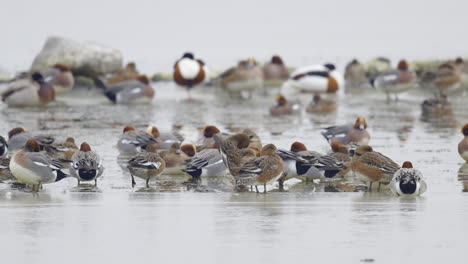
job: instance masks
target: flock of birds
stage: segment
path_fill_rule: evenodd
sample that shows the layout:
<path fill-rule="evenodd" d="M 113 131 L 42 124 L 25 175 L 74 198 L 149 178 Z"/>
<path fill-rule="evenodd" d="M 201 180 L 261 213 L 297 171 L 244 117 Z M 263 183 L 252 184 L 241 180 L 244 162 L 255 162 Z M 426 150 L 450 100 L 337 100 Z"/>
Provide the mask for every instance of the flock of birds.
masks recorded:
<path fill-rule="evenodd" d="M 384 185 L 397 195 L 418 195 L 424 193 L 427 187 L 421 172 L 415 169 L 410 161 L 405 161 L 401 166 L 388 157 L 368 146 L 370 138 L 365 117 L 359 116 L 354 123 L 325 128 L 322 134 L 331 146 L 328 154 L 308 150 L 302 142 L 293 142 L 289 150 L 278 149 L 272 144 L 263 145 L 261 140 L 255 132 L 247 128 L 240 133 L 230 135 L 222 133 L 215 125 L 204 126 L 201 139 L 194 144 L 185 144 L 180 135 L 172 133 L 162 133 L 153 125 L 144 130 L 138 130 L 131 126 L 126 126 L 117 142 L 117 148 L 122 156 L 128 158 L 126 164 L 131 176 L 132 187 L 136 185 L 135 177 L 145 180 L 148 188 L 151 180 L 162 174 L 169 175 L 188 174 L 194 183 L 207 176 L 229 177 L 237 190 L 252 189 L 262 185 L 266 193 L 266 185 L 277 181 L 280 190 L 284 190 L 284 182 L 293 178 L 305 181 L 330 180 L 352 178 L 368 184 L 367 191 L 372 191 L 374 182 L 379 192 Z M 297 105 L 289 103 L 286 99 L 312 93 L 313 99 L 305 110 L 309 112 L 329 112 L 337 110 L 334 100 L 322 98 L 323 94 L 335 94 L 346 89 L 373 87 L 386 93 L 389 102 L 392 95 L 398 100 L 398 94 L 405 92 L 420 86 L 430 90 L 435 96 L 423 102 L 422 107 L 434 111 L 448 107 L 447 92 L 464 85 L 468 69 L 461 58 L 441 64 L 430 70 L 416 74 L 406 60 L 401 60 L 394 70 L 387 59 L 378 58 L 370 69 L 354 59 L 346 66 L 344 75 L 338 72 L 334 64 L 309 66 L 290 71 L 279 56 L 273 56 L 270 62 L 261 66 L 252 58 L 240 61 L 238 65 L 213 78 L 204 62 L 190 53 L 185 53 L 173 66 L 173 82 L 187 89 L 189 100 L 191 88 L 202 84 L 220 87 L 233 96 L 251 98 L 255 90 L 263 86 L 277 86 L 282 88 L 269 112 L 273 115 L 288 115 L 297 111 Z M 32 191 L 39 191 L 43 184 L 56 182 L 66 177 L 74 177 L 79 181 L 95 181 L 103 174 L 104 168 L 100 157 L 85 141 L 78 148 L 73 137 L 57 143 L 53 137 L 29 133 L 23 128 L 17 127 L 8 132 L 8 141 L 0 136 L 0 179 L 18 181 L 32 186 Z M 57 64 L 42 72 L 23 73 L 9 83 L 7 88 L 2 94 L 2 100 L 9 106 L 31 106 L 44 105 L 54 100 L 56 95 L 68 92 L 74 87 L 75 81 L 72 71 L 66 65 Z M 139 73 L 134 63 L 129 63 L 125 69 L 110 75 L 100 77 L 96 80 L 103 89 L 103 93 L 112 103 L 151 103 L 155 94 L 148 77 Z M 458 150 L 462 158 L 468 161 L 468 123 L 462 129 L 464 139 L 458 144 Z"/>
<path fill-rule="evenodd" d="M 348 179 L 357 179 L 368 185 L 367 190 L 372 192 L 375 183 L 379 192 L 382 186 L 389 187 L 393 193 L 403 196 L 412 196 L 424 193 L 427 187 L 421 172 L 415 169 L 410 161 L 406 161 L 400 166 L 390 158 L 375 150 L 368 144 L 370 139 L 365 118 L 360 116 L 351 124 L 330 127 L 323 129 L 322 134 L 330 144 L 330 151 L 324 154 L 309 150 L 302 142 L 293 142 L 289 150 L 276 148 L 273 144 L 262 145 L 261 140 L 255 132 L 247 128 L 236 134 L 224 134 L 215 126 L 210 125 L 203 128 L 201 138 L 194 144 L 183 144 L 183 138 L 178 134 L 169 132 L 161 133 L 157 127 L 150 126 L 145 130 L 138 130 L 131 126 L 126 126 L 117 142 L 117 148 L 124 159 L 131 176 L 132 187 L 136 185 L 135 177 L 146 180 L 146 187 L 150 188 L 149 181 L 160 175 L 191 175 L 190 183 L 198 183 L 203 177 L 216 176 L 229 178 L 237 190 L 245 190 L 254 187 L 258 193 L 258 185 L 263 186 L 265 194 L 267 184 L 278 182 L 279 190 L 284 190 L 284 182 L 293 178 L 305 181 L 330 181 Z M 84 141 L 78 149 L 73 138 L 69 137 L 63 142 L 55 142 L 55 137 L 30 133 L 18 126 L 8 133 L 8 141 L 0 136 L 0 179 L 20 182 L 32 186 L 33 191 L 38 192 L 43 185 L 56 182 L 67 177 L 77 178 L 79 187 L 81 182 L 93 181 L 97 186 L 97 179 L 103 174 L 104 168 L 101 157 Z M 457 147 L 461 157 L 468 161 L 468 123 L 462 129 L 464 138 Z"/>

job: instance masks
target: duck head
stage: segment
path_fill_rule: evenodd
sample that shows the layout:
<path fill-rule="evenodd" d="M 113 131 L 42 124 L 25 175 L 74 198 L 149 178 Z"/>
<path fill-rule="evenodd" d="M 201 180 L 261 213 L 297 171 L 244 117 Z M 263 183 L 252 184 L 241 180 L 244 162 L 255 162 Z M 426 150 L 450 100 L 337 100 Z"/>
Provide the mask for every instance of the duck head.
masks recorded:
<path fill-rule="evenodd" d="M 24 147 L 27 152 L 40 152 L 40 147 L 37 141 L 33 139 L 29 139 L 26 143 Z"/>
<path fill-rule="evenodd" d="M 409 65 L 407 61 L 403 59 L 404 60 L 400 60 L 397 67 L 399 69 L 397 70 L 403 71 L 407 71 L 409 69 Z"/>
<path fill-rule="evenodd" d="M 214 135 L 218 133 L 220 133 L 220 131 L 217 127 L 212 125 L 207 125 L 209 126 L 205 126 L 202 131 L 203 137 L 207 138 L 211 138 Z"/>
<path fill-rule="evenodd" d="M 185 153 L 188 157 L 192 157 L 194 156 L 196 152 L 196 148 L 195 145 L 191 144 L 185 144 L 180 147 L 181 151 Z"/>
<path fill-rule="evenodd" d="M 325 65 L 324 63 L 324 67 L 328 69 L 328 71 L 333 71 L 337 68 L 336 67 L 335 65 L 330 63 L 326 63 Z"/>
<path fill-rule="evenodd" d="M 463 132 L 461 133 L 465 136 L 468 136 L 468 123 L 464 125 L 461 131 Z"/>
<path fill-rule="evenodd" d="M 362 145 L 358 147 L 354 152 L 354 156 L 358 156 L 358 157 L 363 155 L 364 153 L 369 152 L 373 152 L 373 148 L 371 146 L 367 145 Z"/>
<path fill-rule="evenodd" d="M 154 137 L 156 138 L 160 136 L 160 133 L 157 127 L 153 126 L 148 126 L 148 129 L 147 127 L 146 132 L 150 134 Z"/>
<path fill-rule="evenodd" d="M 280 65 L 284 65 L 283 61 L 281 57 L 277 55 L 274 55 L 271 59 L 271 63 L 273 64 Z"/>
<path fill-rule="evenodd" d="M 91 151 L 91 147 L 85 142 L 83 142 L 80 147 L 80 151 L 84 152 L 88 152 Z"/>
<path fill-rule="evenodd" d="M 293 142 L 291 146 L 290 151 L 294 152 L 307 151 L 307 149 L 305 145 L 303 143 L 299 142 L 295 141 L 297 142 Z"/>
<path fill-rule="evenodd" d="M 229 140 L 231 140 L 233 144 L 237 146 L 237 148 L 241 149 L 246 148 L 248 147 L 250 143 L 250 139 L 248 135 L 244 133 L 238 133 L 234 135 L 229 137 Z"/>
<path fill-rule="evenodd" d="M 277 149 L 275 145 L 273 144 L 268 144 L 261 148 L 260 154 L 261 156 L 270 155 L 274 155 L 276 153 Z"/>
<path fill-rule="evenodd" d="M 152 144 L 148 144 L 145 149 L 146 152 L 157 153 L 157 144 L 155 143 L 150 143 Z"/>
<path fill-rule="evenodd" d="M 367 124 L 365 119 L 366 118 L 362 116 L 358 116 L 354 125 L 355 130 L 356 129 L 363 130 L 367 128 Z"/>
<path fill-rule="evenodd" d="M 12 129 L 8 132 L 8 137 L 9 139 L 16 135 L 27 131 L 23 128 L 21 127 L 17 127 Z"/>
<path fill-rule="evenodd" d="M 134 131 L 136 129 L 132 126 L 125 126 L 123 130 L 123 133 L 130 131 Z"/>
<path fill-rule="evenodd" d="M 286 98 L 282 95 L 277 95 L 275 98 L 275 106 L 283 106 L 287 104 L 287 102 Z"/>
<path fill-rule="evenodd" d="M 183 54 L 182 58 L 186 58 L 189 59 L 194 60 L 194 56 L 193 53 L 189 52 L 187 52 Z"/>

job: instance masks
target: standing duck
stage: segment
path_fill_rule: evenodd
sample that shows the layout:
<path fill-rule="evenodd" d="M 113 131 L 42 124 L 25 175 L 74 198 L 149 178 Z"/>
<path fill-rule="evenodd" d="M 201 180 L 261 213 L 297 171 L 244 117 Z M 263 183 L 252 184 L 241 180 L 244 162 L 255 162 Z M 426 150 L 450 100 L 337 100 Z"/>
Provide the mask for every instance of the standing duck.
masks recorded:
<path fill-rule="evenodd" d="M 275 98 L 275 105 L 271 107 L 270 108 L 270 114 L 273 116 L 287 115 L 291 115 L 295 113 L 298 113 L 298 111 L 300 107 L 298 104 L 293 104 L 289 103 L 283 95 L 277 95 Z"/>
<path fill-rule="evenodd" d="M 9 148 L 9 151 L 14 151 L 24 147 L 25 143 L 26 145 L 27 140 L 33 138 L 40 146 L 40 150 L 44 149 L 45 146 L 49 146 L 50 145 L 55 141 L 54 137 L 45 135 L 33 135 L 21 127 L 17 127 L 12 129 L 8 132 L 8 140 L 7 144 Z"/>
<path fill-rule="evenodd" d="M 368 87 L 369 85 L 369 81 L 367 77 L 366 69 L 365 68 L 357 59 L 353 59 L 350 63 L 348 63 L 345 69 L 345 73 L 344 76 L 346 88 L 355 88 Z"/>
<path fill-rule="evenodd" d="M 435 73 L 436 74 L 436 78 L 433 82 L 434 87 L 438 90 L 439 94 L 440 95 L 444 94 L 448 91 L 456 90 L 460 86 L 461 76 L 461 72 L 453 64 L 445 63 L 440 65 L 437 69 Z"/>
<path fill-rule="evenodd" d="M 462 130 L 461 130 L 464 137 L 459 143 L 458 146 L 458 151 L 460 155 L 464 160 L 468 162 L 468 123 L 463 126 Z"/>
<path fill-rule="evenodd" d="M 389 158 L 378 152 L 373 151 L 372 147 L 367 145 L 362 145 L 357 148 L 351 162 L 351 169 L 357 178 L 366 183 L 370 183 L 369 188 L 370 192 L 372 189 L 372 185 L 375 181 L 379 183 L 378 188 L 379 192 L 382 183 L 386 184 L 390 183 L 395 172 L 400 169 L 399 165 Z"/>
<path fill-rule="evenodd" d="M 253 92 L 263 85 L 263 73 L 262 69 L 258 66 L 256 60 L 252 58 L 248 58 L 247 60 L 242 60 L 238 63 L 237 67 L 232 68 L 226 71 L 219 76 L 221 83 L 221 87 L 225 89 L 231 96 L 239 96 L 245 98 L 252 98 Z"/>
<path fill-rule="evenodd" d="M 308 151 L 305 145 L 300 142 L 293 142 L 289 151 L 280 149 L 276 152 L 284 160 L 284 174 L 278 179 L 280 188 L 283 189 L 283 182 L 294 177 L 306 181 L 323 178 L 332 178 L 344 168 L 342 162 L 330 155 L 324 155 L 314 151 Z"/>
<path fill-rule="evenodd" d="M 69 67 L 63 64 L 55 64 L 50 68 L 40 73 L 43 75 L 45 81 L 53 86 L 56 95 L 64 94 L 72 90 L 75 82 L 74 77 Z"/>
<path fill-rule="evenodd" d="M 249 186 L 254 185 L 257 193 L 259 193 L 257 185 L 264 185 L 264 193 L 266 193 L 266 184 L 276 181 L 282 175 L 283 171 L 283 161 L 280 156 L 276 154 L 277 149 L 275 145 L 271 144 L 267 144 L 261 149 L 260 156 L 249 160 L 240 166 L 238 175 L 234 175 L 236 186 L 240 185 Z"/>
<path fill-rule="evenodd" d="M 370 140 L 370 136 L 367 130 L 366 131 L 367 126 L 366 119 L 362 116 L 358 116 L 355 123 L 353 124 L 334 126 L 324 128 L 324 131 L 321 133 L 329 143 L 333 140 L 337 140 L 344 144 L 356 143 L 362 145 L 368 144 L 369 140 Z"/>
<path fill-rule="evenodd" d="M 96 152 L 92 151 L 90 146 L 85 142 L 83 142 L 80 147 L 80 150 L 75 152 L 71 158 L 72 162 L 72 165 L 70 169 L 70 174 L 78 180 L 78 187 L 81 181 L 94 181 L 97 187 L 97 178 L 101 176 L 105 168 L 102 165 L 102 161 L 100 157 Z"/>
<path fill-rule="evenodd" d="M 190 90 L 195 86 L 200 84 L 204 81 L 205 77 L 205 72 L 202 64 L 198 61 L 197 61 L 192 53 L 186 52 L 182 57 L 182 58 L 177 61 L 174 66 L 173 78 L 176 83 L 177 84 L 186 88 L 188 92 L 189 100 L 191 99 Z"/>
<path fill-rule="evenodd" d="M 387 101 L 390 101 L 390 94 L 395 94 L 395 100 L 398 100 L 398 94 L 407 91 L 416 87 L 417 85 L 417 77 L 415 72 L 410 69 L 408 64 L 406 60 L 402 60 L 398 63 L 397 70 L 392 70 L 381 73 L 375 77 L 373 83 L 376 88 L 386 93 L 387 95 Z"/>
<path fill-rule="evenodd" d="M 398 169 L 395 173 L 390 183 L 390 188 L 393 193 L 399 196 L 416 196 L 422 194 L 426 191 L 427 187 L 426 183 L 423 178 L 423 176 L 421 172 L 413 168 L 412 162 L 406 161 L 403 164 L 402 168 Z"/>
<path fill-rule="evenodd" d="M 42 106 L 47 104 L 55 99 L 55 93 L 54 89 L 52 85 L 44 81 L 43 76 L 37 72 L 32 74 L 30 78 L 28 77 L 19 79 L 15 81 L 10 84 L 6 91 L 1 94 L 2 100 L 4 102 L 9 106 L 15 106 L 13 107 L 24 106 Z"/>
<path fill-rule="evenodd" d="M 45 154 L 41 153 L 39 145 L 37 141 L 33 139 L 29 139 L 23 148 L 16 152 L 12 157 L 9 165 L 11 172 L 15 178 L 21 182 L 28 184 L 33 185 L 33 191 L 37 192 L 42 184 L 51 183 L 55 182 L 67 176 L 62 170 L 64 167 L 60 161 L 48 158 Z"/>
<path fill-rule="evenodd" d="M 144 75 L 138 75 L 135 79 L 127 80 L 115 83 L 106 87 L 104 94 L 111 101 L 116 104 L 145 103 L 151 103 L 155 93 L 153 88 L 150 85 L 148 77 Z"/>
<path fill-rule="evenodd" d="M 134 154 L 140 151 L 145 148 L 147 144 L 153 143 L 157 143 L 159 148 L 161 146 L 161 142 L 156 139 L 153 135 L 144 131 L 138 131 L 132 126 L 127 126 L 123 128 L 123 133 L 119 139 L 117 143 L 117 147 L 120 153 L 124 155 Z"/>
<path fill-rule="evenodd" d="M 311 93 L 315 94 L 320 93 L 336 93 L 339 89 L 343 90 L 343 76 L 338 72 L 333 64 L 327 64 L 323 65 L 319 65 L 303 67 L 293 72 L 288 80 L 283 85 L 281 89 L 282 93 L 288 95 L 297 95 L 300 93 Z"/>
<path fill-rule="evenodd" d="M 285 65 L 284 65 L 283 61 L 281 57 L 277 55 L 276 55 L 272 57 L 270 62 L 265 64 L 263 67 L 263 73 L 264 81 L 267 86 L 280 86 L 283 82 L 289 78 L 289 72 Z"/>
<path fill-rule="evenodd" d="M 134 179 L 135 176 L 142 179 L 146 180 L 146 187 L 149 188 L 149 183 L 150 179 L 154 178 L 162 173 L 165 169 L 165 161 L 160 156 L 157 152 L 157 144 L 148 144 L 146 147 L 145 152 L 141 152 L 128 161 L 128 168 L 130 172 L 132 180 L 132 189 L 136 183 Z"/>

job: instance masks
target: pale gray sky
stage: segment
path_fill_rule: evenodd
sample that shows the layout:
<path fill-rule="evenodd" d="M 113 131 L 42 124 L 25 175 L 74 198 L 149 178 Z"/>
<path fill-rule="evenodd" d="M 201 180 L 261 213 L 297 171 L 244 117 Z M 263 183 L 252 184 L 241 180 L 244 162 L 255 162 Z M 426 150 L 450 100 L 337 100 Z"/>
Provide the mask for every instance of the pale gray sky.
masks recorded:
<path fill-rule="evenodd" d="M 468 54 L 468 39 L 465 28 L 467 24 L 467 2 L 454 0 L 430 1 L 328 0 L 324 1 L 290 0 L 275 3 L 270 0 L 244 0 L 230 1 L 208 0 L 186 1 L 160 1 L 142 0 L 120 1 L 77 0 L 73 1 L 55 0 L 28 1 L 24 0 L 0 0 L 1 7 L 0 20 L 2 35 L 0 45 L 0 67 L 13 71 L 28 68 L 34 56 L 38 52 L 48 35 L 59 35 L 82 41 L 91 40 L 122 50 L 125 59 L 136 61 L 140 69 L 149 73 L 160 71 L 170 71 L 174 61 L 186 50 L 193 51 L 214 68 L 226 67 L 247 56 L 254 56 L 261 61 L 266 60 L 274 53 L 282 55 L 287 63 L 297 66 L 326 61 L 344 62 L 353 57 L 364 58 L 382 55 L 397 59 L 404 57 L 411 59 L 418 58 L 449 57 Z"/>

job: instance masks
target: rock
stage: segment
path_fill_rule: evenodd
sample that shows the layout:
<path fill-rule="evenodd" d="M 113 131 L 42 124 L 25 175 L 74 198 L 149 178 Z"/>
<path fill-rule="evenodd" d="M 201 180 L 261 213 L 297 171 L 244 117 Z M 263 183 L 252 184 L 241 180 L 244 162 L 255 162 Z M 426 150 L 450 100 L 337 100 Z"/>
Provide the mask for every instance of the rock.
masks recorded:
<path fill-rule="evenodd" d="M 64 64 L 70 67 L 73 73 L 88 76 L 94 78 L 98 76 L 98 75 L 110 73 L 122 69 L 123 61 L 123 57 L 120 51 L 94 43 L 81 43 L 60 37 L 53 36 L 48 38 L 41 51 L 35 58 L 31 67 L 31 71 L 38 71 L 43 70 L 57 63 Z"/>

